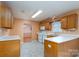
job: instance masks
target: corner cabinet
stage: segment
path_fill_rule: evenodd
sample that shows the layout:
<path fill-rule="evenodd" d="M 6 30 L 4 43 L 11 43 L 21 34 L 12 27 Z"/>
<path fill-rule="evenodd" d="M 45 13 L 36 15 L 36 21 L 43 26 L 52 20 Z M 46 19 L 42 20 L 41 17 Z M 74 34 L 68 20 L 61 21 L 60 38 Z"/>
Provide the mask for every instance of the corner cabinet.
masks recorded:
<path fill-rule="evenodd" d="M 11 11 L 9 7 L 6 6 L 8 5 L 6 5 L 1 2 L 0 9 L 0 27 L 3 28 L 11 29 L 13 24 L 13 17 Z"/>
<path fill-rule="evenodd" d="M 61 25 L 62 29 L 70 29 L 75 28 L 76 30 L 78 22 L 78 18 L 77 14 L 70 14 L 72 15 L 65 16 L 61 18 Z"/>

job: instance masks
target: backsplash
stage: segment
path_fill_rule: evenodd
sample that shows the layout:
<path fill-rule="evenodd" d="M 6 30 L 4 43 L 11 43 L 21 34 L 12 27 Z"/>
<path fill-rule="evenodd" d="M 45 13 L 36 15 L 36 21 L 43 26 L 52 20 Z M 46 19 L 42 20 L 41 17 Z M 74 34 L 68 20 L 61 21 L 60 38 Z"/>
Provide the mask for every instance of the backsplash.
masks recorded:
<path fill-rule="evenodd" d="M 0 28 L 0 36 L 6 35 L 4 36 L 6 36 L 10 34 L 10 29 L 8 29 Z"/>
<path fill-rule="evenodd" d="M 72 34 L 79 34 L 79 31 L 77 30 L 72 30 L 74 31 L 68 30 L 63 30 L 62 33 L 65 34 L 63 33 Z"/>
<path fill-rule="evenodd" d="M 50 31 L 46 31 L 46 34 L 54 34 L 54 33 L 59 35 L 60 34 L 72 34 L 79 35 L 79 29 L 75 30 L 71 30 L 70 28 L 70 30 L 66 30 L 62 29 L 62 32 L 56 32 Z"/>

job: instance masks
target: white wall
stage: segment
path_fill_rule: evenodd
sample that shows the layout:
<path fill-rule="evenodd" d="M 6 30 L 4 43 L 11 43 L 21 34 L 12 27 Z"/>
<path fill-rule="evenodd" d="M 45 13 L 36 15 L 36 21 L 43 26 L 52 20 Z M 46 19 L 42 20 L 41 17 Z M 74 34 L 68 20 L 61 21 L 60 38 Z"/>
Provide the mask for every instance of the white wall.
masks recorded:
<path fill-rule="evenodd" d="M 10 35 L 10 29 L 8 29 L 0 28 L 0 36 L 6 35 L 4 36 Z"/>

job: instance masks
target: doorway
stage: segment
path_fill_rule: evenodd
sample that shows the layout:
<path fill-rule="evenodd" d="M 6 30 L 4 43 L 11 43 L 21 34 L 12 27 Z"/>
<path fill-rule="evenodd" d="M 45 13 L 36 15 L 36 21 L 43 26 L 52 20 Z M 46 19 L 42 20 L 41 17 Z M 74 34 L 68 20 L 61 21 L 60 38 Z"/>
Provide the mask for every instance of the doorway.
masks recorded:
<path fill-rule="evenodd" d="M 32 37 L 32 26 L 29 24 L 24 24 L 23 33 L 24 38 L 23 36 L 24 39 L 23 42 L 27 42 L 31 41 Z"/>

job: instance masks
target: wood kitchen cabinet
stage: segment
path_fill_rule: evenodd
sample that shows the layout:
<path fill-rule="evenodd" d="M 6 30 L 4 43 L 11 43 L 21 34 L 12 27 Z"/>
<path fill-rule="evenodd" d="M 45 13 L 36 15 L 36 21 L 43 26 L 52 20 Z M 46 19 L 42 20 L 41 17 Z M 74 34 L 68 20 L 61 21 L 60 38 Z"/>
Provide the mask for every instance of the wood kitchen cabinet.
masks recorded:
<path fill-rule="evenodd" d="M 9 7 L 8 8 L 6 4 L 5 6 L 5 4 L 1 2 L 0 9 L 0 27 L 3 28 L 8 28 L 8 29 L 12 28 L 13 22 L 13 17 L 11 11 Z"/>
<path fill-rule="evenodd" d="M 44 26 L 45 26 L 45 30 L 51 30 L 52 26 L 50 23 L 44 23 L 39 25 L 41 26 L 39 27 Z"/>
<path fill-rule="evenodd" d="M 78 20 L 77 14 L 70 14 L 72 15 L 65 16 L 61 18 L 61 25 L 62 29 L 68 29 L 77 28 Z"/>
<path fill-rule="evenodd" d="M 51 24 L 50 23 L 46 23 L 45 26 L 46 31 L 47 30 L 51 30 Z"/>
<path fill-rule="evenodd" d="M 79 53 L 78 54 L 79 50 L 79 38 L 72 40 L 60 43 L 54 42 L 55 41 L 44 40 L 44 56 L 47 57 L 76 57 Z"/>
<path fill-rule="evenodd" d="M 61 26 L 63 29 L 67 29 L 67 16 L 63 17 L 62 16 L 61 22 Z"/>
<path fill-rule="evenodd" d="M 19 57 L 20 55 L 20 40 L 11 40 L 7 41 L 0 41 L 0 57 Z"/>
<path fill-rule="evenodd" d="M 57 49 L 58 51 L 57 47 L 57 43 L 46 40 L 44 42 L 44 56 L 47 57 L 56 57 L 58 54 L 58 52 Z"/>
<path fill-rule="evenodd" d="M 45 26 L 45 30 L 51 30 L 52 28 L 51 22 L 49 22 L 49 18 L 48 20 L 44 20 L 40 22 L 40 27 L 43 26 Z"/>
<path fill-rule="evenodd" d="M 0 17 L 0 28 L 1 26 L 1 15 Z"/>
<path fill-rule="evenodd" d="M 68 16 L 68 23 L 67 24 L 68 28 L 77 28 L 77 23 L 78 25 L 77 21 L 78 23 L 77 14 L 72 14 Z"/>

